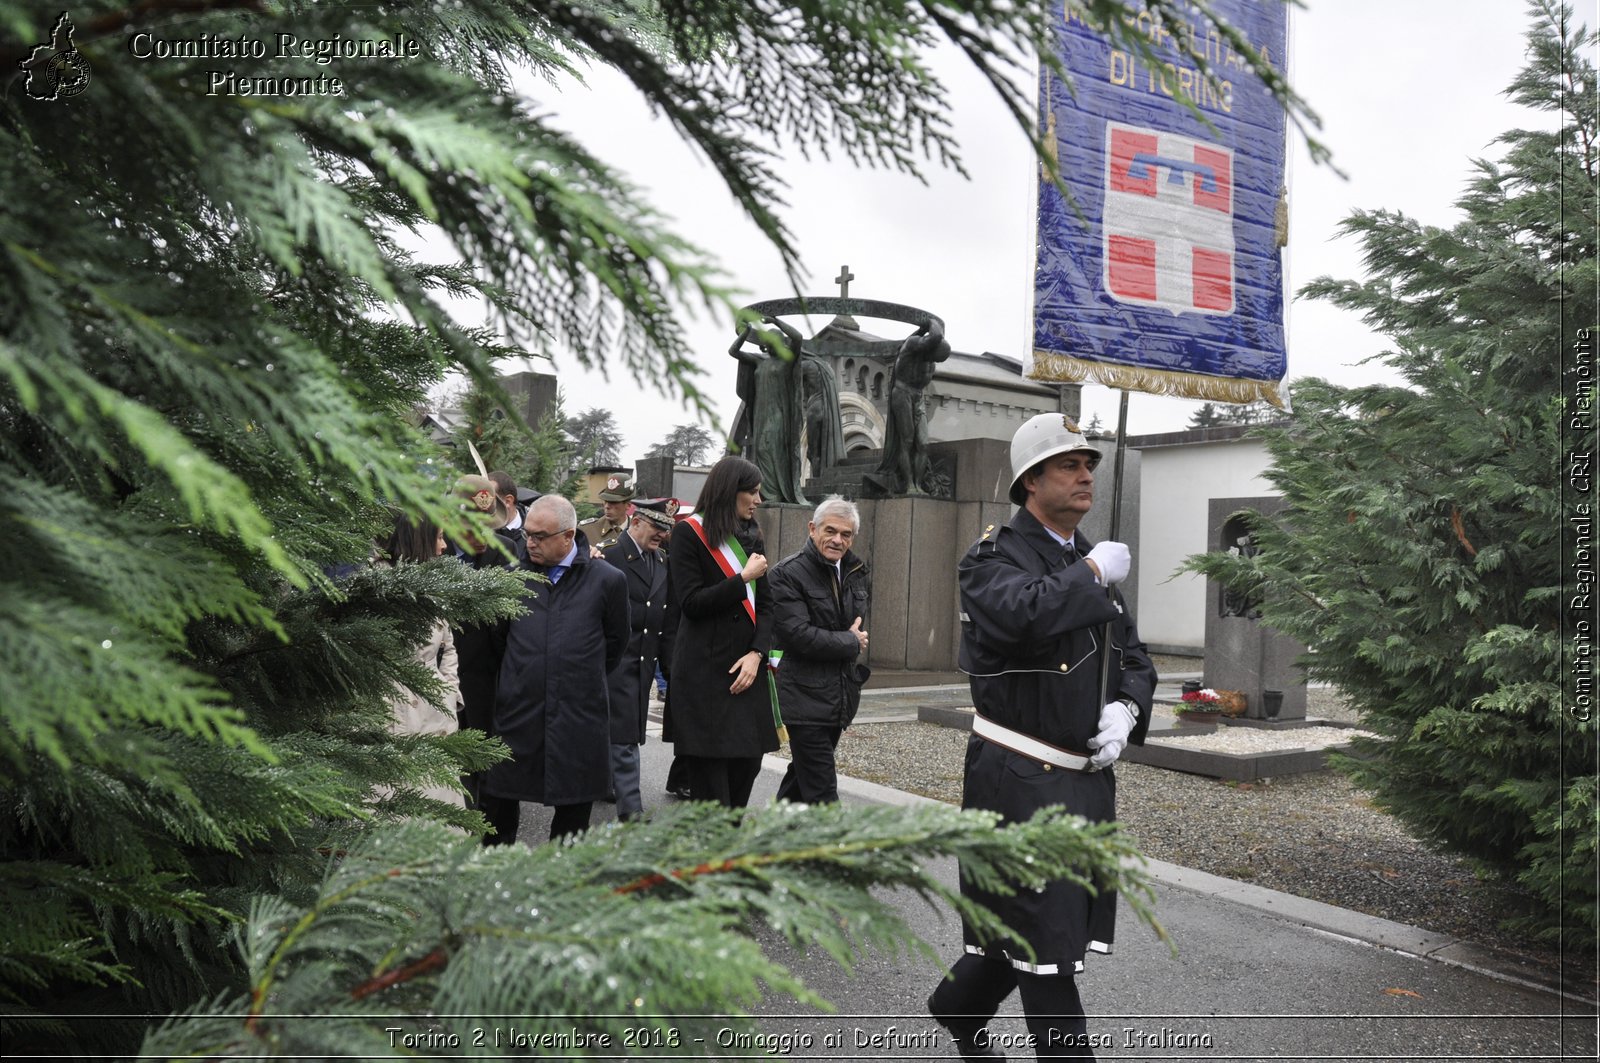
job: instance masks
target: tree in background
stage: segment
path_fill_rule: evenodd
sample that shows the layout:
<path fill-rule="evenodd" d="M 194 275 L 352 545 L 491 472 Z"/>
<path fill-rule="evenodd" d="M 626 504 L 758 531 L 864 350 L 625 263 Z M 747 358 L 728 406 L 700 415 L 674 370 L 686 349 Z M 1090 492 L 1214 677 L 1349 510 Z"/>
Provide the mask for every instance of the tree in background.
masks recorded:
<path fill-rule="evenodd" d="M 541 417 L 532 435 L 528 456 L 531 472 L 527 485 L 543 493 L 556 493 L 573 501 L 584 491 L 585 463 L 581 461 L 581 453 L 566 429 L 567 419 L 564 413 L 564 393 L 558 388 L 553 401 Z"/>
<path fill-rule="evenodd" d="M 515 414 L 507 411 L 490 390 L 473 384 L 461 398 L 462 421 L 451 434 L 455 445 L 453 462 L 459 472 L 473 472 L 476 468 L 466 444 L 470 442 L 480 455 L 487 469 L 507 472 L 517 484 L 544 493 L 558 493 L 572 499 L 581 487 L 578 448 L 567 434 L 562 392 L 558 389 L 553 402 L 541 416 L 537 425 L 530 428 Z"/>
<path fill-rule="evenodd" d="M 588 466 L 617 466 L 621 464 L 621 449 L 624 441 L 613 414 L 608 410 L 596 407 L 566 419 L 565 426 L 567 433 L 573 438 L 575 450 L 581 464 Z"/>
<path fill-rule="evenodd" d="M 1220 554 L 1191 559 L 1193 569 L 1265 597 L 1265 622 L 1311 646 L 1308 675 L 1338 685 L 1378 737 L 1357 743 L 1340 764 L 1386 808 L 1419 833 L 1521 884 L 1531 899 L 1527 928 L 1593 950 L 1596 925 L 1596 724 L 1563 714 L 1562 614 L 1559 354 L 1581 329 L 1595 327 L 1597 181 L 1594 34 L 1572 25 L 1568 9 L 1542 0 L 1531 5 L 1530 63 L 1509 89 L 1512 99 L 1555 116 L 1550 129 L 1507 132 L 1501 162 L 1476 161 L 1474 179 L 1458 203 L 1466 218 L 1443 230 L 1390 211 L 1358 212 L 1343 227 L 1361 241 L 1371 277 L 1364 282 L 1317 279 L 1305 292 L 1357 311 L 1396 343 L 1381 359 L 1404 375 L 1404 385 L 1345 389 L 1315 379 L 1298 382 L 1288 425 L 1261 431 L 1274 461 L 1268 476 L 1290 504 L 1279 519 L 1257 522 L 1260 551 L 1252 559 Z"/>
<path fill-rule="evenodd" d="M 453 451 L 452 460 L 458 471 L 470 473 L 477 471 L 468 444 L 477 451 L 487 470 L 503 470 L 520 485 L 533 486 L 536 464 L 533 454 L 533 431 L 515 415 L 507 411 L 490 391 L 474 384 L 459 398 L 461 418 L 452 432 Z"/>
<path fill-rule="evenodd" d="M 1262 399 L 1246 404 L 1227 404 L 1227 408 L 1221 414 L 1223 424 L 1246 426 L 1263 424 L 1283 417 L 1282 411 Z"/>
<path fill-rule="evenodd" d="M 714 448 L 715 441 L 708 431 L 698 424 L 676 425 L 665 439 L 651 446 L 645 456 L 649 458 L 669 457 L 678 466 L 702 466 L 706 452 Z"/>
<path fill-rule="evenodd" d="M 489 852 L 446 841 L 439 821 L 474 830 L 482 821 L 421 797 L 419 787 L 482 767 L 504 751 L 481 736 L 393 737 L 385 727 L 396 683 L 439 698 L 411 653 L 436 618 L 487 623 L 516 611 L 521 581 L 444 562 L 359 571 L 336 584 L 325 571 L 365 559 L 397 509 L 466 532 L 448 461 L 415 435 L 404 416 L 449 371 L 494 394 L 498 350 L 562 351 L 697 402 L 699 370 L 678 322 L 686 307 L 736 310 L 719 269 L 558 123 L 549 102 L 517 94 L 595 62 L 617 68 L 708 162 L 799 279 L 797 246 L 776 213 L 784 191 L 771 145 L 786 140 L 914 174 L 922 164 L 957 165 L 945 90 L 926 64 L 933 43 L 951 38 L 1024 119 L 1033 95 L 1007 81 L 1012 54 L 1047 45 L 1060 8 L 976 0 L 952 5 L 714 2 L 648 8 L 622 0 L 533 5 L 477 0 L 434 5 L 155 0 L 75 6 L 77 62 L 93 80 L 68 101 L 0 96 L 0 449 L 0 801 L 0 896 L 9 929 L 0 945 L 1 1032 L 9 1054 L 188 1052 L 204 1055 L 387 1055 L 382 1026 L 396 1012 L 581 1015 L 654 978 L 661 1009 L 748 1009 L 757 984 L 812 1001 L 780 967 L 757 966 L 745 928 L 756 921 L 834 952 L 908 934 L 875 918 L 874 883 L 940 892 L 918 877 L 920 856 L 950 852 L 1026 879 L 1029 867 L 1078 868 L 1116 889 L 1125 843 L 1056 819 L 1004 832 L 950 810 L 817 810 L 734 826 L 691 810 L 564 848 Z M 270 61 L 228 60 L 232 74 L 313 83 L 335 72 L 344 95 L 207 95 L 213 58 L 131 59 L 129 35 L 269 41 Z M 0 68 L 11 71 L 54 37 L 61 7 L 28 0 L 0 11 Z M 275 56 L 279 33 L 302 41 L 424 39 L 424 55 L 399 61 Z M 1091 0 L 1080 7 L 1133 52 L 1147 54 L 1117 0 Z M 460 297 L 487 306 L 497 347 L 450 316 Z M 581 942 L 550 920 L 570 899 L 594 915 Z M 1151 0 L 1149 8 L 1183 22 L 1190 5 Z M 428 261 L 411 255 L 412 235 L 432 237 Z M 188 1010 L 160 1029 L 144 1015 Z M 691 942 L 707 949 L 692 968 L 681 962 Z"/>
<path fill-rule="evenodd" d="M 1215 403 L 1207 401 L 1194 411 L 1187 427 L 1193 429 L 1228 426 L 1242 426 L 1266 423 L 1282 416 L 1281 411 L 1262 400 L 1246 404 Z"/>

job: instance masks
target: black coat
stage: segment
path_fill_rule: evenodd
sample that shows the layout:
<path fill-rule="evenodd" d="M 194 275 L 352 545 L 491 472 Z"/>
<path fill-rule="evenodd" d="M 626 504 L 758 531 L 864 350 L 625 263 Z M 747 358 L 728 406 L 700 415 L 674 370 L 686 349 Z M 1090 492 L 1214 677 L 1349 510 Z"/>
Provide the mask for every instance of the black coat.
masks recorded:
<path fill-rule="evenodd" d="M 784 724 L 849 727 L 859 707 L 861 687 L 869 673 L 859 651 L 859 640 L 849 629 L 858 617 L 865 626 L 870 584 L 867 566 L 853 552 L 846 552 L 840 564 L 841 581 L 836 581 L 834 567 L 808 538 L 803 548 L 775 565 L 771 577 L 776 647 L 783 651 L 776 681 Z"/>
<path fill-rule="evenodd" d="M 1063 565 L 1063 549 L 1030 513 L 1019 509 L 1009 524 L 989 529 L 960 562 L 958 576 L 963 617 L 959 666 L 969 675 L 975 709 L 988 719 L 1058 747 L 1087 755 L 1087 740 L 1095 735 L 1102 706 L 1098 675 L 1103 624 L 1113 622 L 1112 676 L 1106 700 L 1125 700 L 1138 707 L 1139 719 L 1129 741 L 1141 745 L 1148 726 L 1157 674 L 1128 614 L 1114 605 L 1082 559 L 1091 545 L 1079 534 L 1075 540 L 1079 560 Z M 1009 897 L 977 889 L 963 878 L 962 892 L 989 907 L 1027 940 L 1037 955 L 1031 963 L 1023 954 L 1009 957 L 1014 966 L 1044 974 L 1073 974 L 1087 951 L 1109 951 L 1114 932 L 1115 894 L 1095 894 L 1064 880 L 1054 880 L 1041 891 L 1023 890 Z M 967 751 L 963 806 L 998 811 L 1006 822 L 1028 819 L 1039 808 L 1057 804 L 1096 823 L 1116 818 L 1114 770 L 1086 773 L 1047 766 L 973 735 Z M 983 952 L 986 944 L 968 924 L 963 930 L 968 947 Z"/>
<path fill-rule="evenodd" d="M 610 789 L 609 706 L 606 677 L 620 660 L 628 640 L 629 625 L 626 577 L 611 565 L 591 561 L 586 537 L 577 533 L 575 562 L 556 585 L 530 579 L 523 604 L 527 612 L 509 623 L 495 706 L 495 729 L 515 756 L 490 768 L 486 789 L 494 795 L 554 805 L 601 800 Z"/>
<path fill-rule="evenodd" d="M 608 677 L 610 708 L 610 741 L 616 744 L 645 743 L 649 693 L 659 659 L 665 674 L 670 677 L 670 661 L 673 631 L 676 625 L 676 603 L 671 593 L 666 557 L 658 551 L 652 564 L 647 564 L 643 552 L 630 534 L 624 533 L 614 544 L 603 549 L 605 560 L 626 574 L 629 597 L 630 637 L 621 661 Z"/>
<path fill-rule="evenodd" d="M 492 735 L 495 695 L 505 644 L 505 624 L 498 622 L 464 624 L 454 635 L 457 654 L 462 706 L 458 716 L 460 728 L 476 728 Z M 477 569 L 526 563 L 525 539 L 520 532 L 509 532 L 502 529 L 494 534 L 517 560 L 510 561 L 491 547 L 476 555 L 468 553 L 459 546 L 453 546 L 451 552 L 459 560 Z"/>
<path fill-rule="evenodd" d="M 755 649 L 765 659 L 772 647 L 771 593 L 766 575 L 756 580 L 756 622 L 753 626 L 745 607 L 745 584 L 738 574 L 725 576 L 692 526 L 680 521 L 670 539 L 669 569 L 673 594 L 681 610 L 674 644 L 664 739 L 673 742 L 679 755 L 719 758 L 754 757 L 779 748 L 768 676 L 759 674 L 752 686 L 736 696 L 728 691 L 734 677 L 728 671 L 745 653 Z"/>

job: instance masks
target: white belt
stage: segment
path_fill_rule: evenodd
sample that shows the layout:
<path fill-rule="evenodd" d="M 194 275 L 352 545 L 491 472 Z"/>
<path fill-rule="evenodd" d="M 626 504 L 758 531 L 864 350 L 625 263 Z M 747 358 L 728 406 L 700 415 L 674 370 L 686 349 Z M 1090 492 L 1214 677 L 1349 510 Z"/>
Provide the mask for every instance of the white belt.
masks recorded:
<path fill-rule="evenodd" d="M 1019 754 L 1044 763 L 1071 770 L 1082 771 L 1092 771 L 1088 757 L 1064 750 L 1017 731 L 1005 727 L 975 712 L 972 730 L 975 735 Z"/>

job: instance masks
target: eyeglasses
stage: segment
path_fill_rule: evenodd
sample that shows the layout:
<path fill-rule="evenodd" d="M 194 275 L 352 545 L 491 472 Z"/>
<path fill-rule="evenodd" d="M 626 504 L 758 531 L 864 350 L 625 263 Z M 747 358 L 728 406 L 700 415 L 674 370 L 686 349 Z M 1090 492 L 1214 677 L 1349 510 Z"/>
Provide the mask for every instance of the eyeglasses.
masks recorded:
<path fill-rule="evenodd" d="M 547 532 L 538 532 L 530 530 L 524 526 L 524 538 L 531 543 L 537 545 L 554 536 L 575 534 L 575 529 L 569 529 Z"/>

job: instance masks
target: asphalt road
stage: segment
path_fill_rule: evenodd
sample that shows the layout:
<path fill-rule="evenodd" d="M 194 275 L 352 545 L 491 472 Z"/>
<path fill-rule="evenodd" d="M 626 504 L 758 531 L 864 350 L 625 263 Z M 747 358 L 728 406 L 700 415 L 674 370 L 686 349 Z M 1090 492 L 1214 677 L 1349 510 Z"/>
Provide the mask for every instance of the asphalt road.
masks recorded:
<path fill-rule="evenodd" d="M 1091 956 L 1079 983 L 1098 1057 L 1133 1060 L 1541 1060 L 1596 1059 L 1596 1009 L 1592 1002 L 1566 997 L 1494 968 L 1493 957 L 1437 934 L 1167 864 L 1157 864 L 1157 916 L 1175 939 L 1176 954 L 1126 914 L 1113 956 Z M 760 1010 L 760 1043 L 705 1047 L 705 1056 L 738 1059 L 831 1060 L 955 1059 L 947 1037 L 925 1012 L 923 1004 L 947 965 L 960 955 L 960 926 L 953 916 L 906 895 L 896 900 L 916 934 L 933 947 L 937 957 L 866 955 L 847 977 L 824 955 L 793 955 L 782 942 L 768 942 L 775 954 L 838 1007 L 831 1015 L 773 999 Z M 662 791 L 672 749 L 653 738 L 643 749 L 645 807 L 673 800 Z M 1012 1060 L 1033 1058 L 1014 995 L 990 1029 Z M 925 800 L 868 783 L 840 780 L 844 800 L 901 802 Z M 521 838 L 534 845 L 548 833 L 549 810 L 525 804 Z M 751 801 L 770 801 L 784 764 L 770 758 Z M 956 880 L 954 861 L 940 861 L 933 868 L 948 884 Z M 612 805 L 597 805 L 596 825 L 614 816 Z"/>

